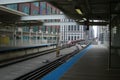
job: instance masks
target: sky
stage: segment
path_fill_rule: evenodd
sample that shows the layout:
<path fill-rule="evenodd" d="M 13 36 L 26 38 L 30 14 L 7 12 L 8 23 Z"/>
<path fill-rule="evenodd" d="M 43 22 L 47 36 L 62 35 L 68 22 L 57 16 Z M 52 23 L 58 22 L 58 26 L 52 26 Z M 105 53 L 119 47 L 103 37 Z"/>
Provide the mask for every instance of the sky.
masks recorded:
<path fill-rule="evenodd" d="M 97 37 L 97 26 L 93 26 L 94 32 L 94 37 Z"/>

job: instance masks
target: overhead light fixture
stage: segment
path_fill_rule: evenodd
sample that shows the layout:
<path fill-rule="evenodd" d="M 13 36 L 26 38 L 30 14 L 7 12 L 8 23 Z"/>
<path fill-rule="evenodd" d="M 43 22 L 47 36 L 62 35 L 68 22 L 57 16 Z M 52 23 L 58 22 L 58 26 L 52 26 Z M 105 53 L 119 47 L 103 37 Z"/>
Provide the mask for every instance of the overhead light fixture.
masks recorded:
<path fill-rule="evenodd" d="M 78 8 L 75 9 L 78 14 L 82 15 L 82 13 L 80 9 Z"/>
<path fill-rule="evenodd" d="M 78 21 L 77 18 L 76 21 Z"/>
<path fill-rule="evenodd" d="M 84 18 L 82 19 L 86 21 L 88 19 Z"/>
<path fill-rule="evenodd" d="M 79 22 L 84 22 L 84 20 L 79 20 Z"/>

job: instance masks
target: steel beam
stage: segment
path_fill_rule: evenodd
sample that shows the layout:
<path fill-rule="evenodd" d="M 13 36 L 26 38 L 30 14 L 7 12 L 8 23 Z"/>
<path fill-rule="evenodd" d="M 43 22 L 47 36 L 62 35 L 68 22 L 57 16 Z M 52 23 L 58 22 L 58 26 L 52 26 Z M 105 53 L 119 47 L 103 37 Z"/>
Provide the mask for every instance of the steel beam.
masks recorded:
<path fill-rule="evenodd" d="M 56 19 L 69 19 L 64 15 L 37 15 L 35 16 L 25 16 L 21 17 L 21 20 L 24 21 L 31 21 L 34 20 L 32 21 L 37 20 L 43 20 Z M 43 25 L 49 26 L 50 25 L 77 25 L 78 24 L 83 25 L 86 23 L 82 22 L 77 23 L 75 22 L 43 22 Z M 107 25 L 107 23 L 105 22 L 90 22 L 89 25 Z"/>
<path fill-rule="evenodd" d="M 64 15 L 37 15 L 33 16 L 25 16 L 21 17 L 22 22 L 23 21 L 27 21 L 26 20 L 28 21 L 33 20 L 44 20 L 48 19 L 46 20 L 53 19 L 63 19 L 68 18 Z"/>
<path fill-rule="evenodd" d="M 21 3 L 33 2 L 40 1 L 49 1 L 47 2 L 51 1 L 55 1 L 53 0 L 0 0 L 0 5 L 8 4 Z"/>
<path fill-rule="evenodd" d="M 18 11 L 8 8 L 4 6 L 0 6 L 0 11 L 5 12 L 3 13 L 2 13 L 3 15 L 6 11 L 6 13 L 11 14 L 9 13 L 16 15 L 23 16 L 27 16 L 28 14 Z"/>
<path fill-rule="evenodd" d="M 52 26 L 63 25 L 78 25 L 78 23 L 74 22 L 50 22 L 52 23 L 48 22 L 44 22 L 43 25 L 47 26 L 54 25 Z M 109 23 L 105 22 L 90 22 L 89 25 L 94 25 L 101 26 L 105 26 Z M 80 22 L 79 25 L 84 25 L 85 23 L 84 22 Z"/>
<path fill-rule="evenodd" d="M 50 22 L 46 23 L 48 22 L 44 22 L 43 25 L 48 26 L 53 25 L 54 26 L 61 25 L 59 26 L 66 25 L 77 25 L 77 23 L 75 22 L 54 22 L 48 23 Z"/>
<path fill-rule="evenodd" d="M 7 4 L 20 3 L 30 2 L 39 1 L 46 1 L 44 0 L 0 0 L 0 5 Z"/>

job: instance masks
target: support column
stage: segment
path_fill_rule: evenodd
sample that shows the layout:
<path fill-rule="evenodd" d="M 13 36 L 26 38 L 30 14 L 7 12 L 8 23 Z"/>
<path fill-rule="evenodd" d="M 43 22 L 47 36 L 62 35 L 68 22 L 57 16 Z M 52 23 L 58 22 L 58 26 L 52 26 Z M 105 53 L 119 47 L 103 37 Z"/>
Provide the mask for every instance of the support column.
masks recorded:
<path fill-rule="evenodd" d="M 41 30 L 41 44 L 43 44 L 43 32 Z"/>
<path fill-rule="evenodd" d="M 111 66 L 111 35 L 112 37 L 111 32 L 111 17 L 112 19 L 111 15 L 112 17 L 111 10 L 111 3 L 109 3 L 109 21 L 110 19 L 109 24 L 109 48 L 108 61 L 108 70 L 110 70 Z"/>
<path fill-rule="evenodd" d="M 64 38 L 63 36 L 64 40 L 63 38 L 65 44 L 65 25 L 63 26 L 64 28 L 63 32 L 64 30 Z"/>
<path fill-rule="evenodd" d="M 114 38 L 114 46 L 115 46 L 119 47 L 120 45 L 119 46 L 120 42 L 120 27 L 119 29 L 120 26 L 117 26 L 117 30 Z"/>
<path fill-rule="evenodd" d="M 29 36 L 29 43 L 31 46 L 31 38 L 32 36 L 31 35 L 32 29 L 30 29 Z"/>
<path fill-rule="evenodd" d="M 56 57 L 59 57 L 60 56 L 60 52 L 59 39 L 59 33 L 58 33 L 56 38 L 57 40 L 57 42 L 56 49 L 57 47 L 56 52 Z"/>
<path fill-rule="evenodd" d="M 38 39 L 37 41 L 38 33 L 37 31 L 36 33 L 36 40 L 35 44 L 38 44 Z"/>
<path fill-rule="evenodd" d="M 23 29 L 21 32 L 21 45 L 23 45 Z"/>
<path fill-rule="evenodd" d="M 13 46 L 16 46 L 16 26 L 15 25 L 11 26 L 13 27 Z"/>

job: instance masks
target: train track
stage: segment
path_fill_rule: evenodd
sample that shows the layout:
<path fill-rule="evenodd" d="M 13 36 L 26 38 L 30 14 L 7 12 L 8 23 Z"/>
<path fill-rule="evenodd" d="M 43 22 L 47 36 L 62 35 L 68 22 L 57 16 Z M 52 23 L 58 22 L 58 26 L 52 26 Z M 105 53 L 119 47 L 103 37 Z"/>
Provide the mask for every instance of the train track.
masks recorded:
<path fill-rule="evenodd" d="M 35 70 L 31 72 L 17 78 L 14 80 L 37 80 L 41 78 L 45 75 L 53 70 L 65 62 L 69 59 L 74 55 L 80 51 L 78 50 L 76 50 L 72 52 L 71 53 L 61 57 L 56 60 L 53 61 Z"/>
<path fill-rule="evenodd" d="M 0 63 L 0 68 L 14 64 L 20 62 L 30 59 L 40 56 L 48 54 L 52 52 L 55 52 L 56 50 L 56 48 L 52 49 L 50 49 L 48 50 L 42 51 L 32 54 L 20 57 L 13 59 L 1 62 Z M 62 49 L 62 48 L 61 47 L 61 49 Z"/>

